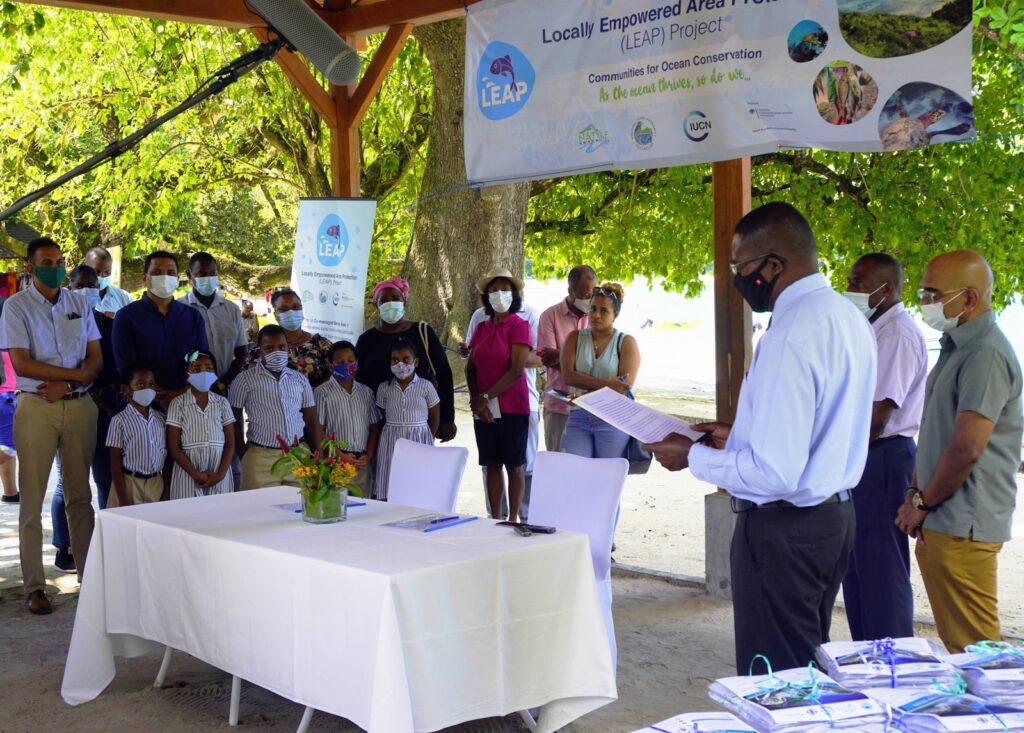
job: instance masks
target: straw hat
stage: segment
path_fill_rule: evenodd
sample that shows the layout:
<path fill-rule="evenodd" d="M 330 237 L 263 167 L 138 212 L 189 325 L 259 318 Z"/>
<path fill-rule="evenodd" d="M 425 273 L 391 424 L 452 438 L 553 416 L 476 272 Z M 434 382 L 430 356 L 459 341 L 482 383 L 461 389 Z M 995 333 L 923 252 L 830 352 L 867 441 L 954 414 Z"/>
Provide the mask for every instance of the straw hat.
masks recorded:
<path fill-rule="evenodd" d="M 523 280 L 513 275 L 508 269 L 501 267 L 496 267 L 477 280 L 476 285 L 477 289 L 480 293 L 484 293 L 489 284 L 494 280 L 500 278 L 506 279 L 513 283 L 518 290 L 522 292 L 525 285 Z"/>

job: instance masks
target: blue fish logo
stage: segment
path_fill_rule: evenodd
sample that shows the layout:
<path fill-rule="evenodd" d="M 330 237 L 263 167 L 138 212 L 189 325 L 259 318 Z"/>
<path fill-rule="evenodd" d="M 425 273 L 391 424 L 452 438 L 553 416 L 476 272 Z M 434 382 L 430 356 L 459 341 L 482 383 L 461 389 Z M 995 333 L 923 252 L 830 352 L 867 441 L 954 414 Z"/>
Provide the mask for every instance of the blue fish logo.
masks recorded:
<path fill-rule="evenodd" d="M 520 111 L 528 102 L 536 83 L 536 73 L 532 65 L 523 53 L 516 47 L 503 42 L 495 41 L 487 46 L 480 60 L 477 77 L 477 101 L 482 114 L 488 119 L 497 121 L 508 118 Z"/>
<path fill-rule="evenodd" d="M 338 266 L 344 258 L 349 246 L 349 234 L 342 220 L 336 213 L 325 216 L 318 229 L 316 240 L 316 255 L 321 266 L 331 268 Z"/>

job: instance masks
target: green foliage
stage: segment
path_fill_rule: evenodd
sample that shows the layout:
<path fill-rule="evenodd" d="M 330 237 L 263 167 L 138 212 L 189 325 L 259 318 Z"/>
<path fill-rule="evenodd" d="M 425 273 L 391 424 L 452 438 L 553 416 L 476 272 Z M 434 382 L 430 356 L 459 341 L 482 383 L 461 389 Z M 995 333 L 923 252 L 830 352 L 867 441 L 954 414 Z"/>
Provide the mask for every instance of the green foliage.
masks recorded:
<path fill-rule="evenodd" d="M 887 58 L 905 55 L 932 48 L 951 38 L 970 22 L 970 0 L 966 0 L 966 12 L 961 22 L 952 22 L 935 16 L 929 17 L 875 13 L 840 13 L 840 25 L 844 40 L 861 53 L 872 58 Z M 947 6 L 938 12 L 946 11 Z"/>

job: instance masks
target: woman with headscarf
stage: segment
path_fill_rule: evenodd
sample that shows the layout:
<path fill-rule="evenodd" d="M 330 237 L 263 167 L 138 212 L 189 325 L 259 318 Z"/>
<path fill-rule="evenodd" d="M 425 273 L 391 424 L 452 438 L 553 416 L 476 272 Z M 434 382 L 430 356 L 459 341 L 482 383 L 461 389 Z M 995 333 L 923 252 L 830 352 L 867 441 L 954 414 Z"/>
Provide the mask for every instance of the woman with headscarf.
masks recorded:
<path fill-rule="evenodd" d="M 356 344 L 357 372 L 356 379 L 370 388 L 375 394 L 379 385 L 392 379 L 391 352 L 395 340 L 401 338 L 412 344 L 418 357 L 417 375 L 433 383 L 440 399 L 440 424 L 436 437 L 442 442 L 448 442 L 456 436 L 453 375 L 442 343 L 430 325 L 422 321 L 412 321 L 405 318 L 410 286 L 404 279 L 397 277 L 377 283 L 371 293 L 381 321 L 360 335 Z"/>
<path fill-rule="evenodd" d="M 330 340 L 318 334 L 308 332 L 302 329 L 304 318 L 301 297 L 291 288 L 277 288 L 271 294 L 270 303 L 278 323 L 285 330 L 291 366 L 306 377 L 314 388 L 328 379 L 332 372 L 329 354 L 332 344 Z M 247 368 L 260 361 L 260 352 L 257 344 L 251 344 L 249 350 Z"/>
<path fill-rule="evenodd" d="M 532 347 L 530 323 L 516 315 L 521 310 L 523 281 L 503 268 L 497 268 L 479 279 L 477 285 L 488 319 L 477 325 L 470 338 L 466 375 L 480 465 L 485 467 L 488 499 L 492 517 L 499 518 L 504 488 L 503 468 L 508 476 L 508 520 L 516 522 L 525 488 L 526 451 L 529 428 L 530 402 L 525 369 Z"/>

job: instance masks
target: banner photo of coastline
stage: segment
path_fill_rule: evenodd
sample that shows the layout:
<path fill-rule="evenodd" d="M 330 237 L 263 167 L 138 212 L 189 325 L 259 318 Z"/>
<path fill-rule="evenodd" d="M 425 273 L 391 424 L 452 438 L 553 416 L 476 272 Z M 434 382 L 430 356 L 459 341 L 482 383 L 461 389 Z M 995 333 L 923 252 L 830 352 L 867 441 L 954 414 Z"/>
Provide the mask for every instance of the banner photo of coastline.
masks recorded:
<path fill-rule="evenodd" d="M 291 286 L 302 298 L 305 331 L 320 334 L 331 341 L 348 340 L 354 342 L 364 329 L 365 292 L 370 248 L 377 202 L 373 199 L 329 199 L 300 199 L 297 233 L 291 280 Z"/>
<path fill-rule="evenodd" d="M 905 150 L 934 144 L 976 140 L 971 92 L 972 0 L 513 0 L 485 0 L 468 8 L 465 91 L 465 150 L 468 180 L 474 184 L 502 183 L 613 169 L 651 168 L 703 163 L 796 148 L 865 152 Z"/>

